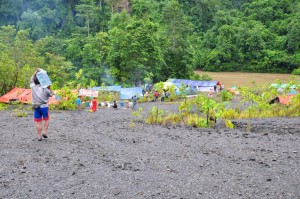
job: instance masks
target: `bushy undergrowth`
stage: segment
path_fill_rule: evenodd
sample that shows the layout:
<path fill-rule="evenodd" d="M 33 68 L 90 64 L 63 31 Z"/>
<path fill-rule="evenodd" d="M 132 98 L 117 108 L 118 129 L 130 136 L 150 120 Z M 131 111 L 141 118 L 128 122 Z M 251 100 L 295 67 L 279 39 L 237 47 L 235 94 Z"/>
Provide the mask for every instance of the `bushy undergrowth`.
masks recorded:
<path fill-rule="evenodd" d="M 164 118 L 166 116 L 163 110 L 161 109 L 159 109 L 155 106 L 153 106 L 147 118 L 146 117 L 146 122 L 152 124 L 163 124 Z"/>
<path fill-rule="evenodd" d="M 7 104 L 1 103 L 0 104 L 0 110 L 7 110 L 9 106 Z"/>
<path fill-rule="evenodd" d="M 119 99 L 120 96 L 119 95 L 117 92 L 109 91 L 100 91 L 98 94 L 97 101 L 102 102 L 108 101 L 111 102 L 115 100 Z"/>
<path fill-rule="evenodd" d="M 296 69 L 295 68 L 292 72 L 292 74 L 296 75 L 300 75 L 300 68 Z"/>
<path fill-rule="evenodd" d="M 60 98 L 60 100 L 58 104 L 51 105 L 51 109 L 68 110 L 74 110 L 76 109 L 76 105 L 75 102 L 77 97 L 76 95 L 72 93 L 70 89 L 66 87 L 65 87 L 60 90 L 57 90 L 57 94 Z"/>
<path fill-rule="evenodd" d="M 228 119 L 239 119 L 256 118 L 279 117 L 295 117 L 300 116 L 300 94 L 297 94 L 292 97 L 289 103 L 285 105 L 278 103 L 273 104 L 269 104 L 270 101 L 279 95 L 277 90 L 275 88 L 265 87 L 261 87 L 256 89 L 252 89 L 245 87 L 240 89 L 241 97 L 241 104 L 246 102 L 250 105 L 243 110 L 239 109 L 229 109 L 224 112 L 223 118 Z M 282 91 L 282 96 L 286 96 L 284 93 L 290 92 L 290 89 L 286 89 Z"/>
<path fill-rule="evenodd" d="M 233 95 L 231 92 L 224 90 L 222 91 L 221 92 L 221 97 L 222 101 L 230 101 L 232 99 Z"/>
<path fill-rule="evenodd" d="M 28 112 L 25 111 L 20 109 L 14 109 L 13 112 L 13 116 L 18 117 L 27 117 L 28 116 Z"/>
<path fill-rule="evenodd" d="M 261 86 L 256 88 L 252 88 L 244 87 L 239 89 L 240 96 L 235 97 L 235 102 L 231 102 L 232 96 L 229 92 L 223 92 L 219 97 L 219 99 L 211 98 L 204 94 L 200 94 L 192 99 L 186 99 L 182 101 L 178 108 L 179 112 L 170 114 L 165 113 L 165 111 L 154 106 L 146 119 L 146 122 L 151 124 L 172 125 L 178 124 L 191 126 L 199 128 L 214 126 L 216 120 L 222 120 L 227 128 L 234 128 L 234 125 L 231 120 L 234 119 L 260 118 L 279 117 L 300 117 L 300 93 L 293 96 L 288 104 L 284 105 L 279 103 L 271 104 L 269 102 L 279 95 L 277 89 L 265 86 Z M 234 103 L 239 103 L 238 107 L 234 107 Z M 286 93 L 290 92 L 289 89 L 283 91 Z M 236 98 L 240 99 L 237 102 Z"/>

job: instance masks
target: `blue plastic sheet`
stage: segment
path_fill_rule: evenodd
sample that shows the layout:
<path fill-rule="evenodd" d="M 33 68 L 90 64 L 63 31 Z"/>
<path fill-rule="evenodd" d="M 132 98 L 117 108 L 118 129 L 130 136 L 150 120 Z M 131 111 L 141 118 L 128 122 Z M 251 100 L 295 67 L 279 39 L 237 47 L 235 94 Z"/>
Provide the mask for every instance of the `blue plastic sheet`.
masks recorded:
<path fill-rule="evenodd" d="M 186 86 L 195 87 L 214 87 L 216 85 L 220 85 L 219 81 L 199 81 L 195 80 L 181 79 L 169 79 L 168 82 L 176 83 L 179 84 L 177 83 L 182 83 L 186 85 Z"/>
<path fill-rule="evenodd" d="M 120 98 L 123 100 L 126 99 L 131 99 L 135 94 L 138 97 L 142 97 L 143 95 L 142 90 L 143 92 L 143 88 L 141 87 L 134 87 L 130 88 L 121 88 Z"/>

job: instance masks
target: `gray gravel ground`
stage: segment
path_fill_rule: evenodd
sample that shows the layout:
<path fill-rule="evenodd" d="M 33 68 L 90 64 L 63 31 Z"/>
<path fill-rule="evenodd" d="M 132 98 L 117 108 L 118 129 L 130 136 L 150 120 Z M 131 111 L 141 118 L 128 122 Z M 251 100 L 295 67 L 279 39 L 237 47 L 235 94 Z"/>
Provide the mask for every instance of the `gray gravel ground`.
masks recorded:
<path fill-rule="evenodd" d="M 124 199 L 157 198 L 165 199 L 172 198 L 180 199 L 217 198 L 260 198 L 281 198 L 296 199 L 300 198 L 300 118 L 279 118 L 244 120 L 233 120 L 236 128 L 232 130 L 219 125 L 212 129 L 199 129 L 188 127 L 148 125 L 135 119 L 130 109 L 101 109 L 94 113 L 83 111 L 52 111 L 48 139 L 38 143 L 31 111 L 27 117 L 15 117 L 12 111 L 0 111 L 0 198 L 58 198 L 120 198 Z M 177 106 L 157 103 L 157 107 L 176 112 Z M 146 113 L 154 103 L 140 105 Z"/>

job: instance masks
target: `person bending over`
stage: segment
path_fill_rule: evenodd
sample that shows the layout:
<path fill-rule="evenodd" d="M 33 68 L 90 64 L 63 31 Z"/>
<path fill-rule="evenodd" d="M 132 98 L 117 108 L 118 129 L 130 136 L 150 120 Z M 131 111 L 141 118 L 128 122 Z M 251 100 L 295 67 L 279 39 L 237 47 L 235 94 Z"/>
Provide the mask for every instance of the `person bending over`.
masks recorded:
<path fill-rule="evenodd" d="M 114 100 L 113 106 L 111 106 L 115 109 L 117 109 L 118 105 L 117 107 L 117 101 Z"/>
<path fill-rule="evenodd" d="M 38 136 L 38 141 L 42 141 L 42 137 L 44 138 L 48 138 L 47 134 L 47 130 L 49 125 L 50 117 L 48 104 L 49 100 L 49 97 L 53 96 L 53 93 L 49 85 L 47 88 L 42 88 L 38 79 L 36 76 L 37 72 L 39 72 L 41 69 L 38 68 L 36 72 L 33 75 L 30 80 L 30 85 L 32 92 L 32 102 L 34 109 L 34 120 L 36 123 L 37 134 Z M 42 123 L 42 122 L 44 119 L 44 127 Z M 43 134 L 42 132 L 43 129 Z"/>

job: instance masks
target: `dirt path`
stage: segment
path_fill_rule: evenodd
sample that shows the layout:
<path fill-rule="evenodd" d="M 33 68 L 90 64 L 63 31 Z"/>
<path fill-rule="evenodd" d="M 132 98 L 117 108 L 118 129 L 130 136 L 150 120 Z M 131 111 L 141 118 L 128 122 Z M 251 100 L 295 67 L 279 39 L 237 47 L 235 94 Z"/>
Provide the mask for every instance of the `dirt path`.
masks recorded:
<path fill-rule="evenodd" d="M 49 130 L 49 138 L 39 143 L 36 139 L 35 128 L 31 116 L 20 118 L 13 116 L 11 111 L 0 111 L 0 198 L 120 198 L 124 199 L 153 198 L 184 198 L 188 199 L 205 198 L 300 198 L 300 118 L 279 118 L 255 120 L 244 120 L 234 121 L 237 128 L 233 130 L 224 128 L 220 125 L 213 129 L 197 129 L 189 127 L 164 127 L 153 125 L 148 125 L 134 120 L 130 109 L 115 110 L 106 109 L 92 113 L 81 111 L 54 111 L 50 113 L 52 118 Z M 159 104 L 159 107 L 174 111 L 177 107 Z M 140 105 L 145 111 L 150 109 L 153 103 Z"/>

